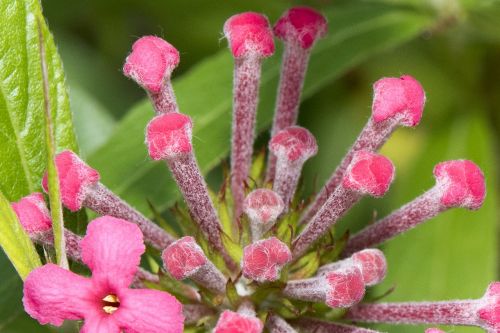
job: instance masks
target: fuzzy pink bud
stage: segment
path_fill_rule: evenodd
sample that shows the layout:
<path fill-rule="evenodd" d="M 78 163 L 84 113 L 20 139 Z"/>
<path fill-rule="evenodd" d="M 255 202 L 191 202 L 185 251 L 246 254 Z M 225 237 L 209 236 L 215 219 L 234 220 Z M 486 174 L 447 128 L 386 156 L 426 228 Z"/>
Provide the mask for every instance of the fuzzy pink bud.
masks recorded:
<path fill-rule="evenodd" d="M 288 210 L 288 206 L 294 196 L 304 162 L 317 153 L 318 146 L 314 137 L 307 129 L 297 126 L 290 126 L 277 133 L 271 140 L 269 144 L 269 151 L 277 157 L 276 170 L 273 185 L 273 190 L 280 195 L 286 206 L 284 211 Z"/>
<path fill-rule="evenodd" d="M 187 278 L 195 272 L 201 267 L 206 264 L 207 259 L 202 250 L 192 236 L 186 236 L 174 242 L 163 251 L 162 258 L 166 269 L 175 279 L 180 280 Z"/>
<path fill-rule="evenodd" d="M 489 329 L 493 332 L 500 332 L 500 282 L 494 282 L 489 285 L 487 290 L 484 296 L 480 301 L 481 304 L 477 313 L 480 321 L 484 322 L 485 328 Z"/>
<path fill-rule="evenodd" d="M 394 177 L 394 167 L 391 161 L 382 155 L 366 151 L 358 151 L 354 156 L 352 161 L 345 174 L 342 185 L 346 188 L 364 194 L 368 194 L 375 197 L 381 197 L 386 193 Z"/>
<path fill-rule="evenodd" d="M 94 185 L 98 183 L 100 178 L 99 173 L 84 162 L 75 154 L 72 151 L 66 150 L 56 155 L 55 162 L 58 173 L 62 204 L 72 211 L 76 211 L 80 210 L 87 195 Z M 46 173 L 42 181 L 43 190 L 48 193 L 48 179 Z"/>
<path fill-rule="evenodd" d="M 445 332 L 439 329 L 435 328 L 428 328 L 430 329 L 426 329 L 425 332 L 426 333 L 445 333 Z"/>
<path fill-rule="evenodd" d="M 167 42 L 160 38 L 155 36 L 146 36 L 137 40 L 132 47 L 132 51 L 127 58 L 123 68 L 124 74 L 134 80 L 145 89 L 151 92 L 156 93 L 160 92 L 164 83 L 164 79 L 170 77 L 172 71 L 178 64 L 180 59 L 178 50 Z"/>
<path fill-rule="evenodd" d="M 365 285 L 370 286 L 375 285 L 379 283 L 385 278 L 387 270 L 387 264 L 385 256 L 381 250 L 375 249 L 366 249 L 361 251 L 354 253 L 351 258 L 356 263 L 360 265 Z"/>
<path fill-rule="evenodd" d="M 25 231 L 31 235 L 50 230 L 52 226 L 52 221 L 43 196 L 41 193 L 34 193 L 22 198 L 17 202 L 11 203 L 11 205 Z"/>
<path fill-rule="evenodd" d="M 273 37 L 268 20 L 264 15 L 252 12 L 247 12 L 231 16 L 225 23 L 223 28 L 225 36 L 228 40 L 231 51 L 234 57 L 238 58 L 250 56 L 267 57 L 271 56 L 274 52 L 274 44 Z"/>
<path fill-rule="evenodd" d="M 420 83 L 415 79 L 407 74 L 398 78 L 383 78 L 374 83 L 374 96 L 372 108 L 372 114 L 374 121 L 378 123 L 397 116 L 401 117 L 400 121 L 402 125 L 412 127 L 418 125 L 421 119 L 426 98 L 425 93 Z"/>
<path fill-rule="evenodd" d="M 325 275 L 325 279 L 328 285 L 328 291 L 326 295 L 326 304 L 333 308 L 344 308 L 349 307 L 361 301 L 365 293 L 365 286 L 361 269 L 356 266 L 344 266 L 337 270 L 330 272 Z"/>
<path fill-rule="evenodd" d="M 459 206 L 474 210 L 481 207 L 486 193 L 484 176 L 480 168 L 472 162 L 467 160 L 455 160 L 439 163 L 434 169 L 434 174 L 436 178 L 438 188 L 442 189 L 441 203 L 447 207 L 454 207 Z"/>
<path fill-rule="evenodd" d="M 192 123 L 190 118 L 184 114 L 176 113 L 170 113 L 157 116 L 151 120 L 147 127 L 147 134 L 146 139 L 150 157 L 155 160 L 168 159 L 176 158 L 180 155 L 186 154 L 192 152 L 191 135 L 192 137 Z"/>
<path fill-rule="evenodd" d="M 291 261 L 291 253 L 287 245 L 275 237 L 272 237 L 267 239 L 258 241 L 245 247 L 242 262 L 243 275 L 247 278 L 260 282 L 270 281 L 274 281 L 278 279 L 282 267 Z"/>
<path fill-rule="evenodd" d="M 291 126 L 281 131 L 272 138 L 269 145 L 270 151 L 278 157 L 286 160 L 291 163 L 302 163 L 309 158 L 313 156 L 317 153 L 318 146 L 314 137 L 307 129 L 297 126 Z"/>
<path fill-rule="evenodd" d="M 221 315 L 219 319 L 213 332 L 216 333 L 261 333 L 263 330 L 263 324 L 258 318 L 244 314 L 239 313 L 227 310 L 225 310 Z"/>
<path fill-rule="evenodd" d="M 283 210 L 284 204 L 280 196 L 274 191 L 267 189 L 258 189 L 251 192 L 246 198 L 244 204 L 244 211 L 252 221 L 257 221 L 263 224 L 267 224 L 276 220 Z"/>
<path fill-rule="evenodd" d="M 327 31 L 327 22 L 325 17 L 314 9 L 306 7 L 295 7 L 288 10 L 277 22 L 274 27 L 274 32 L 277 37 L 287 42 L 294 42 L 300 45 L 302 48 L 307 49 L 313 45 L 317 39 L 324 37 Z"/>

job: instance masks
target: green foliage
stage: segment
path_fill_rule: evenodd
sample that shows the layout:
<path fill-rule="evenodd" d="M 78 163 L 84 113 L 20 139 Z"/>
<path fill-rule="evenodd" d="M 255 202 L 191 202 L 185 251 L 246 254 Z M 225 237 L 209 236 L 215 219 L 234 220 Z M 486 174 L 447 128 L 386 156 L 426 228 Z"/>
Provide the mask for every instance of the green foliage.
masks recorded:
<path fill-rule="evenodd" d="M 2 137 L 0 144 L 0 153 L 2 160 L 0 170 L 0 189 L 2 194 L 0 200 L 0 242 L 4 251 L 15 267 L 20 276 L 24 278 L 34 268 L 40 265 L 40 260 L 32 243 L 22 229 L 8 202 L 36 191 L 40 191 L 42 175 L 47 165 L 47 157 L 51 151 L 46 140 L 46 115 L 51 122 L 51 131 L 54 135 L 52 150 L 67 148 L 76 150 L 76 144 L 61 60 L 42 14 L 39 1 L 15 1 L 4 1 L 0 3 L 1 20 L 0 25 L 0 130 Z M 13 270 L 6 270 L 2 280 L 2 287 L 9 291 L 5 298 L 2 294 L 0 307 L 9 304 L 9 311 L 0 317 L 0 328 L 2 332 L 9 321 L 16 322 L 15 318 L 21 311 L 18 279 Z M 42 52 L 46 70 L 46 92 L 44 92 L 44 76 L 42 72 Z M 44 110 L 46 101 L 45 95 L 49 101 L 46 114 Z M 57 196 L 53 200 L 54 205 L 59 205 Z"/>

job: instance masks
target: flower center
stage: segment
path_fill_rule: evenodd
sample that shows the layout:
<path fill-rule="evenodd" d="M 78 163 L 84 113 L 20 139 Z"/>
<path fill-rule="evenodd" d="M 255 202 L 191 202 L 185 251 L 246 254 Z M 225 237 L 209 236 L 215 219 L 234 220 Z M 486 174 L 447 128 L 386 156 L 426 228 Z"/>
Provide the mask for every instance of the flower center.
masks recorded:
<path fill-rule="evenodd" d="M 109 294 L 102 299 L 102 303 L 104 312 L 108 314 L 112 314 L 113 313 L 119 308 L 120 304 L 119 298 L 117 296 L 113 294 Z"/>

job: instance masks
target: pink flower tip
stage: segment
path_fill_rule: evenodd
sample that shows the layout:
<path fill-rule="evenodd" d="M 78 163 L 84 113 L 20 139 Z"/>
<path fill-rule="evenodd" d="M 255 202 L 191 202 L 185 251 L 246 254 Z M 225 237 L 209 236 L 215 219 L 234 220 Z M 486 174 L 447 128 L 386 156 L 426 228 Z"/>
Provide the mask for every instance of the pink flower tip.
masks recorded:
<path fill-rule="evenodd" d="M 124 75 L 133 79 L 146 90 L 155 93 L 159 92 L 164 82 L 164 79 L 170 77 L 172 71 L 178 65 L 180 58 L 177 49 L 161 38 L 154 36 L 144 36 L 137 40 L 132 47 L 132 51 L 126 59 L 123 69 Z"/>
<path fill-rule="evenodd" d="M 244 250 L 242 262 L 243 275 L 247 278 L 260 282 L 270 281 L 274 281 L 278 279 L 282 267 L 291 261 L 292 255 L 287 245 L 275 237 L 272 237 L 267 239 L 258 241 L 245 247 Z"/>
<path fill-rule="evenodd" d="M 439 329 L 435 328 L 428 328 L 430 329 L 426 329 L 425 332 L 426 333 L 445 333 L 445 332 Z"/>
<path fill-rule="evenodd" d="M 99 173 L 94 169 L 89 166 L 79 158 L 76 154 L 68 150 L 66 150 L 56 155 L 55 162 L 58 174 L 61 197 L 63 205 L 72 211 L 76 211 L 80 210 L 85 199 L 90 189 L 99 181 L 100 177 Z M 42 186 L 45 192 L 48 192 L 48 177 L 46 172 L 42 181 Z"/>
<path fill-rule="evenodd" d="M 235 58 L 240 58 L 249 56 L 268 57 L 274 53 L 274 44 L 272 32 L 267 18 L 262 14 L 251 12 L 243 13 L 231 16 L 224 24 L 224 34 L 228 41 L 232 53 Z"/>
<path fill-rule="evenodd" d="M 25 231 L 31 235 L 49 230 L 52 228 L 52 222 L 51 217 L 42 194 L 37 192 L 36 192 L 22 198 L 17 202 L 11 203 L 11 207 L 12 207 Z"/>
<path fill-rule="evenodd" d="M 186 154 L 192 152 L 191 136 L 192 138 L 192 124 L 191 120 L 188 116 L 178 113 L 170 113 L 157 116 L 151 120 L 147 127 L 146 134 L 146 139 L 150 157 L 155 160 L 168 159 L 176 158 L 180 155 Z"/>
<path fill-rule="evenodd" d="M 258 318 L 235 312 L 229 310 L 225 310 L 221 315 L 217 323 L 213 333 L 261 333 L 263 330 L 263 324 Z"/>
<path fill-rule="evenodd" d="M 434 174 L 438 187 L 441 191 L 441 203 L 447 207 L 454 207 L 459 206 L 474 210 L 481 207 L 485 198 L 486 193 L 485 186 L 485 178 L 480 168 L 474 163 L 468 160 L 452 160 L 437 164 L 434 170 Z"/>
<path fill-rule="evenodd" d="M 387 264 L 385 256 L 381 250 L 375 249 L 366 249 L 361 251 L 354 253 L 351 257 L 354 262 L 360 266 L 363 277 L 364 284 L 368 286 L 372 286 L 379 283 L 385 278 L 387 270 Z"/>
<path fill-rule="evenodd" d="M 295 7 L 288 10 L 277 22 L 274 27 L 274 34 L 279 38 L 285 41 L 298 43 L 302 48 L 307 49 L 311 47 L 317 39 L 325 36 L 328 26 L 326 18 L 320 12 L 308 7 Z"/>
<path fill-rule="evenodd" d="M 256 189 L 247 196 L 244 202 L 244 210 L 248 217 L 253 221 L 257 221 L 263 224 L 266 224 L 276 220 L 283 211 L 284 207 L 284 203 L 281 197 L 274 191 L 267 189 Z"/>
<path fill-rule="evenodd" d="M 395 170 L 391 161 L 387 158 L 381 155 L 367 151 L 357 151 L 354 155 L 352 161 L 347 170 L 343 179 L 343 187 L 351 190 L 376 197 L 381 197 L 386 193 L 394 177 Z"/>
<path fill-rule="evenodd" d="M 333 308 L 346 308 L 354 305 L 361 301 L 365 293 L 365 286 L 362 273 L 360 269 L 357 265 L 343 265 L 338 269 L 327 273 L 324 277 L 327 284 L 327 289 L 326 304 Z"/>
<path fill-rule="evenodd" d="M 290 162 L 301 163 L 305 162 L 308 159 L 316 154 L 318 149 L 317 143 L 315 138 L 307 129 L 297 126 L 290 126 L 278 132 L 270 141 L 269 146 L 269 150 L 279 158 L 284 158 Z"/>
<path fill-rule="evenodd" d="M 374 95 L 372 109 L 372 117 L 375 122 L 381 122 L 393 117 L 401 117 L 400 122 L 402 125 L 412 127 L 418 125 L 421 119 L 426 98 L 425 93 L 420 83 L 410 75 L 404 75 L 399 78 L 392 77 L 379 79 L 374 85 Z"/>
<path fill-rule="evenodd" d="M 194 238 L 190 236 L 186 236 L 172 243 L 163 251 L 162 256 L 165 268 L 175 279 L 180 280 L 187 278 L 196 272 L 196 271 L 207 263 L 207 259 L 200 246 L 196 242 Z"/>
<path fill-rule="evenodd" d="M 494 282 L 489 285 L 485 294 L 479 303 L 481 303 L 477 312 L 479 318 L 485 326 L 485 328 L 491 330 L 495 332 L 500 332 L 500 282 Z"/>

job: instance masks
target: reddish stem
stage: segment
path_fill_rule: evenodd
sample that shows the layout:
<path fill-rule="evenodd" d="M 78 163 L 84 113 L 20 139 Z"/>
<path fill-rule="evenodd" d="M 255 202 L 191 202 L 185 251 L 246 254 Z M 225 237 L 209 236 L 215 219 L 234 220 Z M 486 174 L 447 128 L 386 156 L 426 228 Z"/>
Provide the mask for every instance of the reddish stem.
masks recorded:
<path fill-rule="evenodd" d="M 312 318 L 303 318 L 293 322 L 294 326 L 296 326 L 301 329 L 301 332 L 308 333 L 379 333 L 378 331 L 339 323 L 325 321 Z"/>
<path fill-rule="evenodd" d="M 259 86 L 261 71 L 261 58 L 258 56 L 250 56 L 242 58 L 235 58 L 235 64 L 234 75 L 233 108 L 232 147 L 231 154 L 231 187 L 234 200 L 235 217 L 239 217 L 242 212 L 245 195 L 245 186 L 251 165 L 255 132 L 255 123 L 258 101 Z"/>
<path fill-rule="evenodd" d="M 478 305 L 477 301 L 471 300 L 463 301 L 427 302 L 413 303 L 390 303 L 368 304 L 360 304 L 350 309 L 345 318 L 358 322 L 408 324 L 429 324 L 460 325 L 477 326 L 476 311 Z"/>
<path fill-rule="evenodd" d="M 170 77 L 165 79 L 160 91 L 157 93 L 149 91 L 148 92 L 150 98 L 153 106 L 156 113 L 159 114 L 174 112 L 180 112 L 177 104 L 175 94 L 171 82 Z"/>
<path fill-rule="evenodd" d="M 296 124 L 297 120 L 301 93 L 310 55 L 310 49 L 305 49 L 297 43 L 291 42 L 286 42 L 282 60 L 281 74 L 275 110 L 273 125 L 271 132 L 271 138 L 280 131 L 285 128 Z M 275 156 L 270 155 L 268 160 L 266 176 L 266 181 L 273 181 L 275 174 L 277 160 Z"/>
<path fill-rule="evenodd" d="M 385 121 L 377 123 L 370 119 L 361 132 L 359 136 L 334 172 L 302 216 L 299 223 L 301 224 L 307 222 L 313 218 L 337 187 L 340 183 L 355 153 L 360 150 L 377 151 L 386 141 L 395 129 L 400 124 L 400 117 L 396 116 Z"/>
<path fill-rule="evenodd" d="M 368 226 L 351 237 L 342 253 L 342 257 L 347 257 L 353 253 L 363 249 L 377 246 L 395 237 L 400 234 L 405 232 L 430 219 L 445 209 L 440 203 L 437 189 L 433 188 L 384 218 Z"/>
<path fill-rule="evenodd" d="M 274 314 L 270 314 L 266 322 L 267 329 L 268 329 L 270 333 L 297 333 L 297 331 L 291 326 L 282 318 L 279 316 Z"/>
<path fill-rule="evenodd" d="M 148 219 L 134 208 L 129 205 L 101 183 L 97 183 L 88 193 L 83 203 L 84 206 L 87 207 L 101 215 L 108 215 L 123 219 L 131 222 L 137 224 L 143 233 L 146 241 L 154 247 L 160 250 L 162 250 L 176 239 L 159 226 Z"/>

